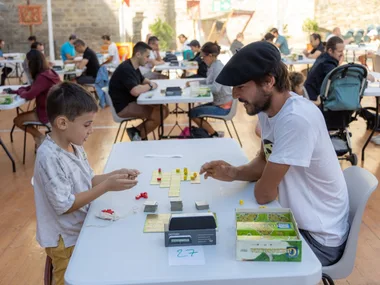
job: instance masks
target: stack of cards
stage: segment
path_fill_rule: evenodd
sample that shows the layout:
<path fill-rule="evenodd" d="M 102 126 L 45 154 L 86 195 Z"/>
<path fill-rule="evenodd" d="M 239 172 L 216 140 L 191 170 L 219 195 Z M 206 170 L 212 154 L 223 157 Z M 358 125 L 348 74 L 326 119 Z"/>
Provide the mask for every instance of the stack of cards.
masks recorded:
<path fill-rule="evenodd" d="M 205 201 L 197 201 L 196 200 L 195 205 L 198 211 L 199 210 L 208 210 L 209 208 L 209 204 Z"/>
<path fill-rule="evenodd" d="M 157 210 L 158 204 L 156 201 L 146 201 L 144 204 L 145 208 L 144 206 L 144 212 L 155 212 Z"/>
<path fill-rule="evenodd" d="M 183 206 L 182 199 L 180 198 L 172 198 L 170 199 L 171 207 L 171 211 L 181 211 L 183 210 Z"/>

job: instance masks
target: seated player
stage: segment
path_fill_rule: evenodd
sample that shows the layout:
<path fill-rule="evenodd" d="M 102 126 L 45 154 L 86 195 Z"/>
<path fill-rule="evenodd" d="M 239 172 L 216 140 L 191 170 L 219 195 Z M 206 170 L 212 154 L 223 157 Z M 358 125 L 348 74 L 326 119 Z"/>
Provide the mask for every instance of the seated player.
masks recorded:
<path fill-rule="evenodd" d="M 140 118 L 145 120 L 145 122 L 136 127 L 128 128 L 127 132 L 131 140 L 137 141 L 142 139 L 145 140 L 148 134 L 156 129 L 161 124 L 160 105 L 138 105 L 136 101 L 139 95 L 143 93 L 157 88 L 157 84 L 144 77 L 141 73 L 139 69 L 140 66 L 144 66 L 148 61 L 151 48 L 150 46 L 143 42 L 138 42 L 134 47 L 132 57 L 119 65 L 116 69 L 111 78 L 109 86 L 109 94 L 112 100 L 115 110 L 120 117 L 125 118 Z M 162 106 L 163 110 L 164 119 L 168 116 L 169 112 L 167 106 Z"/>
<path fill-rule="evenodd" d="M 45 124 L 49 124 L 46 108 L 46 102 L 49 91 L 51 87 L 60 82 L 60 77 L 54 70 L 50 69 L 49 65 L 44 55 L 38 49 L 33 49 L 27 53 L 26 57 L 28 65 L 28 71 L 30 74 L 32 81 L 32 85 L 20 87 L 17 91 L 17 94 L 22 98 L 29 100 L 35 99 L 36 104 L 36 108 L 30 111 L 22 112 L 14 119 L 14 124 L 21 129 L 25 129 L 24 124 L 25 122 L 38 121 Z M 28 126 L 27 132 L 33 136 L 37 147 L 39 147 L 43 141 L 45 137 L 36 127 Z"/>
<path fill-rule="evenodd" d="M 214 102 L 198 106 L 190 110 L 189 117 L 199 126 L 205 129 L 211 137 L 218 137 L 219 135 L 208 122 L 198 117 L 202 115 L 227 115 L 230 111 L 232 104 L 232 92 L 231 87 L 222 85 L 215 81 L 215 80 L 223 68 L 223 63 L 219 60 L 217 58 L 220 53 L 220 47 L 217 43 L 207 42 L 202 46 L 201 51 L 202 60 L 208 67 L 206 80 L 201 82 L 211 86 L 211 91 L 213 95 Z M 189 81 L 186 85 L 189 86 Z"/>
<path fill-rule="evenodd" d="M 226 65 L 216 80 L 220 84 L 234 86 L 233 95 L 243 103 L 248 115 L 258 115 L 262 132 L 262 144 L 260 154 L 249 163 L 241 166 L 235 166 L 223 161 L 213 161 L 203 165 L 200 173 L 219 180 L 228 181 L 256 181 L 253 193 L 258 204 L 267 204 L 277 199 L 281 206 L 292 210 L 301 233 L 324 267 L 333 264 L 340 259 L 344 251 L 349 230 L 348 216 L 349 204 L 347 186 L 329 135 L 324 118 L 318 107 L 308 100 L 289 92 L 288 68 L 281 60 L 281 55 L 272 44 L 260 41 L 252 43 L 240 50 Z"/>
<path fill-rule="evenodd" d="M 85 69 L 81 76 L 77 77 L 76 79 L 77 83 L 82 85 L 85 84 L 91 84 L 95 83 L 95 82 L 100 65 L 96 53 L 86 45 L 84 41 L 83 41 L 79 39 L 75 40 L 74 45 L 76 52 L 79 53 L 83 54 L 83 59 L 77 64 L 77 68 L 83 70 L 85 67 Z"/>

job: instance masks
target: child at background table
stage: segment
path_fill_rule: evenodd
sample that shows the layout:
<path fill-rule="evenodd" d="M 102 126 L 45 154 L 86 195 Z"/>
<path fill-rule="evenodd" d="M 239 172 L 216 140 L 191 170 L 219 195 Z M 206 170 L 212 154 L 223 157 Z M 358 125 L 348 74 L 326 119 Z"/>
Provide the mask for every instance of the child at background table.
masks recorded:
<path fill-rule="evenodd" d="M 26 57 L 29 71 L 33 81 L 32 85 L 25 87 L 21 87 L 17 90 L 17 94 L 22 98 L 29 100 L 35 99 L 36 107 L 34 110 L 21 113 L 14 119 L 14 123 L 18 128 L 22 129 L 26 128 L 22 125 L 26 122 L 31 122 L 36 121 L 45 124 L 49 123 L 48 117 L 46 111 L 46 101 L 47 95 L 51 87 L 60 82 L 60 77 L 55 71 L 50 68 L 48 62 L 43 54 L 38 49 L 33 49 L 28 52 Z M 43 141 L 45 137 L 36 127 L 28 126 L 27 132 L 33 136 L 33 137 L 38 148 Z"/>
<path fill-rule="evenodd" d="M 64 285 L 64 275 L 91 202 L 108 191 L 119 191 L 132 188 L 137 184 L 136 178 L 140 173 L 136 170 L 122 169 L 101 175 L 94 175 L 82 145 L 93 131 L 92 125 L 98 106 L 91 94 L 78 84 L 67 82 L 52 87 L 47 99 L 47 113 L 52 126 L 52 132 L 46 138 L 38 150 L 35 164 L 34 187 L 37 221 L 37 231 L 36 238 L 40 245 L 45 248 L 47 255 L 52 259 L 54 280 L 56 285 Z"/>

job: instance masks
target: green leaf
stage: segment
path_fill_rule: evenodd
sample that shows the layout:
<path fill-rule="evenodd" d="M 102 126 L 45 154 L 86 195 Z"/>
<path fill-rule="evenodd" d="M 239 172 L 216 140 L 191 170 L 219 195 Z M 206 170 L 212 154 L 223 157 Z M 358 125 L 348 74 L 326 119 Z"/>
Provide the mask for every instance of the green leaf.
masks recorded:
<path fill-rule="evenodd" d="M 160 50 L 165 51 L 169 51 L 170 47 L 173 42 L 175 37 L 173 28 L 166 22 L 161 20 L 160 18 L 156 18 L 155 22 L 151 25 L 149 27 L 150 30 L 154 36 L 158 37 L 158 38 L 160 42 Z"/>

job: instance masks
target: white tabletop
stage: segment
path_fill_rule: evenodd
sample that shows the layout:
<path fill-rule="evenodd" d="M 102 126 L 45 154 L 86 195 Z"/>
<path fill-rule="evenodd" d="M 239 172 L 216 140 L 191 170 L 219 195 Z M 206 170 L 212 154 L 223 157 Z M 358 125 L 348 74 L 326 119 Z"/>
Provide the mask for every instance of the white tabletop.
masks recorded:
<path fill-rule="evenodd" d="M 367 88 L 365 90 L 363 96 L 369 96 L 380 97 L 380 82 L 372 82 L 374 83 L 369 83 Z"/>
<path fill-rule="evenodd" d="M 70 74 L 74 75 L 79 76 L 83 73 L 83 69 L 78 69 L 71 71 L 66 71 L 63 69 L 55 72 L 60 75 L 72 75 Z"/>
<path fill-rule="evenodd" d="M 284 62 L 287 65 L 292 65 L 309 64 L 314 64 L 315 60 L 316 59 L 311 59 L 307 58 L 304 56 L 302 60 L 298 60 L 294 61 L 289 59 L 285 59 Z"/>
<path fill-rule="evenodd" d="M 11 104 L 5 105 L 0 104 L 0 110 L 9 110 L 14 109 L 21 106 L 26 103 L 26 100 L 18 96 L 17 95 L 13 103 Z M 0 92 L 1 94 L 4 89 L 10 88 L 13 90 L 17 90 L 21 87 L 26 87 L 26 85 L 6 85 L 4 86 L 0 86 Z"/>
<path fill-rule="evenodd" d="M 374 77 L 376 81 L 380 81 L 380 73 L 378 72 L 373 72 L 369 71 L 371 72 L 367 72 Z"/>
<path fill-rule="evenodd" d="M 346 45 L 345 46 L 345 50 L 350 51 L 376 51 L 378 49 L 378 45 L 377 44 L 373 44 L 369 43 L 369 44 L 360 45 L 360 46 L 356 44 Z"/>
<path fill-rule="evenodd" d="M 20 59 L 16 59 L 10 60 L 6 59 L 4 60 L 0 60 L 0 64 L 17 64 L 22 63 L 25 61 Z"/>
<path fill-rule="evenodd" d="M 154 68 L 155 71 L 172 70 L 196 70 L 198 69 L 198 65 L 192 66 L 182 66 L 181 62 L 180 61 L 178 66 L 171 66 L 169 62 L 165 62 L 165 63 L 160 65 L 156 65 Z"/>
<path fill-rule="evenodd" d="M 164 170 L 186 167 L 190 170 L 198 170 L 202 164 L 210 160 L 223 159 L 237 166 L 248 162 L 247 158 L 236 141 L 230 138 L 216 139 L 171 140 L 121 143 L 114 145 L 105 168 L 105 173 L 121 168 L 137 168 L 143 173 L 138 177 L 139 183 L 135 188 L 128 191 L 107 193 L 92 203 L 65 275 L 66 284 L 71 285 L 127 285 L 147 284 L 172 285 L 183 282 L 187 285 L 240 285 L 317 284 L 321 278 L 321 264 L 306 243 L 302 243 L 302 262 L 243 262 L 235 260 L 235 208 L 258 208 L 253 196 L 254 183 L 240 182 L 223 182 L 212 179 L 205 180 L 201 177 L 201 184 L 181 184 L 181 196 L 185 213 L 197 212 L 194 205 L 195 200 L 206 200 L 210 205 L 210 210 L 216 212 L 218 223 L 217 242 L 216 246 L 203 246 L 206 264 L 201 266 L 168 266 L 168 249 L 164 245 L 164 233 L 142 233 L 146 216 L 143 212 L 143 201 L 134 199 L 141 192 L 148 192 L 149 199 L 158 201 L 158 213 L 170 213 L 170 204 L 167 190 L 149 185 L 153 170 L 160 168 Z M 111 224 L 96 218 L 95 214 L 105 208 L 112 208 L 124 218 Z M 170 155 L 181 154 L 183 158 L 145 158 L 146 154 Z M 267 207 L 278 207 L 277 202 L 273 202 Z M 244 206 L 239 205 L 240 198 L 245 200 Z M 132 209 L 137 207 L 138 212 L 134 214 Z"/>
<path fill-rule="evenodd" d="M 213 102 L 213 98 L 212 94 L 208 97 L 194 97 L 190 95 L 190 89 L 188 86 L 186 89 L 186 83 L 190 81 L 199 81 L 199 79 L 191 79 L 186 79 L 164 80 L 151 80 L 158 84 L 158 88 L 154 90 L 146 92 L 140 95 L 137 100 L 137 103 L 141 105 L 163 104 L 180 103 L 202 103 Z M 181 87 L 183 90 L 182 96 L 164 96 L 166 95 L 160 91 L 164 90 L 168 87 Z"/>

